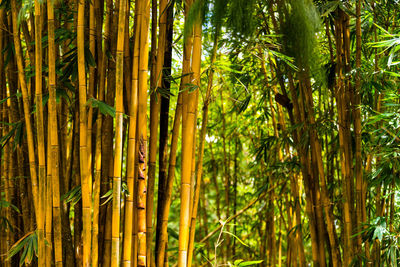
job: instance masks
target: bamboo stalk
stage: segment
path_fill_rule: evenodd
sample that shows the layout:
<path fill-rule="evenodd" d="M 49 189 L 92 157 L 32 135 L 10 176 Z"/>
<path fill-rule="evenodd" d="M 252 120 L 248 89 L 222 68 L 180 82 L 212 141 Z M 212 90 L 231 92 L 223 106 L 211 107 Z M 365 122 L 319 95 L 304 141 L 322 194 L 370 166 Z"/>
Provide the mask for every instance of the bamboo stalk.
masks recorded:
<path fill-rule="evenodd" d="M 93 151 L 92 147 L 93 119 L 93 108 L 90 104 L 89 106 L 87 118 L 87 144 L 88 174 L 89 188 L 90 192 L 90 196 L 92 196 L 93 163 L 92 156 Z M 94 59 L 95 57 L 96 35 L 96 31 L 95 4 L 100 0 L 93 0 L 89 2 L 89 49 Z M 93 66 L 89 66 L 88 91 L 88 97 L 93 98 L 95 94 L 96 82 L 97 81 L 96 76 L 96 68 Z"/>
<path fill-rule="evenodd" d="M 55 262 L 56 266 L 62 266 L 62 234 L 61 219 L 60 196 L 59 165 L 59 151 L 58 130 L 57 117 L 56 94 L 56 56 L 54 14 L 54 3 L 50 1 L 47 2 L 48 30 L 48 45 L 49 53 L 48 51 L 49 77 L 49 118 L 50 136 L 49 140 L 51 149 L 49 153 L 51 154 L 51 181 L 49 181 L 52 186 L 52 192 L 54 236 Z M 51 256 L 47 255 L 46 256 L 51 262 Z"/>
<path fill-rule="evenodd" d="M 123 266 L 131 266 L 132 264 L 133 227 L 134 218 L 133 214 L 134 212 L 135 182 L 135 166 L 136 162 L 135 159 L 137 154 L 136 149 L 137 122 L 138 102 L 138 74 L 139 52 L 139 37 L 140 21 L 137 12 L 140 6 L 140 2 L 137 2 L 135 8 L 136 17 L 134 22 L 135 32 L 134 51 L 132 67 L 132 79 L 129 109 L 129 126 L 128 141 L 127 164 L 127 185 L 129 194 L 126 198 L 125 209 L 125 225 L 124 232 L 123 255 Z"/>
<path fill-rule="evenodd" d="M 126 6 L 126 0 L 120 0 L 119 5 L 119 14 L 118 27 L 117 40 L 116 63 L 116 81 L 115 96 L 116 94 L 115 105 L 116 112 L 115 121 L 115 142 L 114 165 L 113 185 L 112 228 L 112 243 L 111 266 L 119 266 L 120 258 L 120 230 L 121 196 L 121 186 L 122 164 L 123 140 L 123 72 L 124 47 Z"/>
<path fill-rule="evenodd" d="M 42 89 L 42 57 L 43 53 L 42 48 L 42 18 L 41 9 L 42 7 L 38 0 L 36 0 L 35 3 L 35 93 L 36 115 L 37 137 L 38 165 L 39 196 L 39 202 L 38 200 L 40 214 L 37 218 L 38 236 L 38 264 L 41 266 L 45 265 L 45 261 L 46 257 L 45 252 L 44 233 L 45 211 L 45 191 L 46 169 L 45 147 L 43 118 Z M 62 253 L 60 254 L 55 253 L 56 262 L 61 258 L 62 260 Z"/>
<path fill-rule="evenodd" d="M 356 191 L 356 196 L 357 218 L 356 222 L 357 224 L 356 229 L 360 229 L 362 227 L 363 219 L 363 172 L 362 149 L 362 143 L 361 134 L 362 134 L 361 117 L 361 59 L 361 1 L 357 0 L 356 5 L 356 66 L 357 70 L 356 75 L 355 92 L 355 96 L 354 98 L 355 102 L 353 106 L 354 118 L 355 144 L 355 155 Z M 362 244 L 362 240 L 361 235 L 358 235 L 357 240 L 357 255 L 361 255 Z M 360 264 L 361 267 L 361 261 Z"/>
<path fill-rule="evenodd" d="M 191 217 L 190 228 L 190 233 L 188 249 L 188 267 L 192 266 L 192 260 L 194 252 L 194 246 L 196 222 L 199 201 L 200 199 L 200 192 L 202 180 L 203 163 L 205 142 L 205 138 L 207 129 L 208 115 L 208 107 L 211 100 L 211 95 L 213 86 L 214 68 L 214 64 L 216 60 L 218 45 L 218 39 L 219 31 L 217 30 L 215 34 L 213 47 L 211 56 L 207 87 L 206 94 L 203 106 L 203 113 L 201 130 L 199 140 L 199 145 L 198 158 L 195 169 L 196 173 L 196 186 L 194 194 L 194 200 L 192 213 Z M 200 64 L 192 68 L 194 72 L 195 84 L 200 87 Z M 195 27 L 195 40 L 197 35 L 201 37 L 201 31 L 197 33 L 199 27 L 197 27 L 197 31 Z M 199 64 L 199 61 L 194 63 Z"/>
<path fill-rule="evenodd" d="M 161 98 L 160 119 L 159 153 L 159 171 L 158 192 L 157 215 L 156 235 L 155 254 L 156 264 L 158 255 L 157 248 L 159 244 L 162 224 L 162 213 L 163 203 L 165 200 L 165 194 L 167 189 L 168 165 L 168 155 L 169 125 L 169 120 L 170 98 L 162 96 Z M 165 11 L 167 14 L 167 29 L 166 46 L 164 58 L 164 67 L 162 83 L 164 90 L 170 92 L 171 87 L 171 83 L 169 79 L 171 75 L 172 59 L 173 25 L 174 17 L 174 6 L 172 2 Z"/>
<path fill-rule="evenodd" d="M 189 159 L 182 162 L 181 175 L 181 200 L 180 215 L 179 232 L 178 255 L 178 267 L 183 267 L 187 266 L 189 234 L 190 210 L 191 186 L 192 161 L 193 153 L 194 140 L 195 134 L 194 129 L 196 114 L 196 92 L 186 92 L 183 96 L 183 106 L 182 135 L 182 159 Z M 201 43 L 201 26 L 200 17 L 198 17 L 194 26 L 194 37 L 193 44 L 192 65 L 194 82 L 198 87 L 200 84 Z"/>
<path fill-rule="evenodd" d="M 83 229 L 82 233 L 83 239 L 83 266 L 90 266 L 91 238 L 91 193 L 89 178 L 87 142 L 87 122 L 86 103 L 87 99 L 86 82 L 85 57 L 84 52 L 84 44 L 85 38 L 84 34 L 85 22 L 85 2 L 82 0 L 78 0 L 77 34 L 78 69 L 79 93 L 79 123 L 80 151 L 79 155 L 80 161 L 81 186 L 82 198 L 82 215 Z"/>
<path fill-rule="evenodd" d="M 161 102 L 160 93 L 158 93 L 159 87 L 162 87 L 164 57 L 166 48 L 166 34 L 167 8 L 168 0 L 160 0 L 159 4 L 160 15 L 159 22 L 158 45 L 155 66 L 156 67 L 151 69 L 156 71 L 152 75 L 152 90 L 150 106 L 150 133 L 149 156 L 148 186 L 147 199 L 147 213 L 146 217 L 147 225 L 147 249 L 148 259 L 147 266 L 150 262 L 150 256 L 153 232 L 153 224 L 152 220 L 154 205 L 154 190 L 156 166 L 157 146 L 159 121 Z M 151 26 L 155 29 L 152 33 L 152 51 L 157 46 L 157 40 L 156 30 L 157 22 Z M 152 16 L 153 24 L 157 17 L 157 12 L 155 11 Z M 157 9 L 157 3 L 154 8 Z M 156 3 L 156 0 L 152 1 Z"/>
<path fill-rule="evenodd" d="M 138 174 L 137 209 L 138 231 L 138 247 L 137 266 L 146 266 L 147 259 L 146 250 L 147 249 L 146 242 L 146 210 L 147 188 L 147 170 L 146 166 L 147 154 L 147 120 L 146 116 L 147 110 L 147 81 L 148 59 L 148 35 L 150 15 L 150 0 L 146 0 L 141 3 L 142 16 L 140 24 L 140 34 L 139 49 L 140 53 L 139 62 L 138 85 L 138 155 L 139 159 Z"/>
<path fill-rule="evenodd" d="M 93 194 L 93 214 L 92 237 L 92 266 L 99 266 L 99 231 L 100 195 L 101 181 L 102 159 L 102 135 L 103 117 L 101 113 L 98 113 L 96 122 L 95 155 Z M 106 68 L 108 60 L 106 53 L 108 46 L 108 41 L 110 29 L 110 21 L 111 15 L 107 6 L 104 30 L 104 46 L 102 46 L 102 42 L 98 41 L 102 39 L 102 19 L 103 15 L 99 6 L 101 4 L 97 0 L 95 4 L 96 28 L 98 56 L 98 62 L 99 68 L 98 72 L 99 76 L 98 87 L 98 101 L 104 101 L 106 73 Z"/>

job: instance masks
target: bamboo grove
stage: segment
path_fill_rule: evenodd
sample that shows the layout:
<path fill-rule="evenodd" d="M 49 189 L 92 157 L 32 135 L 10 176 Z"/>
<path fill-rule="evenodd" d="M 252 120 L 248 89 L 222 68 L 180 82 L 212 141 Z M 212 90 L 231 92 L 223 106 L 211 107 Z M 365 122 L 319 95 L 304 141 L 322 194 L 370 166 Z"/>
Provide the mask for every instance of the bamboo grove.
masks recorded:
<path fill-rule="evenodd" d="M 246 266 L 398 266 L 400 262 L 399 173 L 400 92 L 397 85 L 399 79 L 400 3 L 392 0 L 185 0 L 46 0 L 0 0 L 0 266 L 131 266 L 135 267 Z"/>

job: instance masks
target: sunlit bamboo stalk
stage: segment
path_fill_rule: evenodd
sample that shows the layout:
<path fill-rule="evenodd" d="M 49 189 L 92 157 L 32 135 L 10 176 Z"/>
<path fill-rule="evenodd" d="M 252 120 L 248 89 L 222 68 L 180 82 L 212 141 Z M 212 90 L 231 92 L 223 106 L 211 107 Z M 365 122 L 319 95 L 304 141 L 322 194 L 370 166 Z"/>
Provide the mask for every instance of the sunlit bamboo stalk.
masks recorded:
<path fill-rule="evenodd" d="M 119 14 L 117 40 L 116 63 L 116 84 L 115 93 L 116 97 L 115 102 L 115 108 L 116 112 L 115 121 L 115 142 L 114 165 L 113 185 L 112 228 L 112 242 L 111 265 L 116 267 L 120 265 L 120 230 L 121 196 L 121 185 L 122 163 L 123 141 L 123 114 L 124 110 L 123 105 L 123 66 L 124 48 L 126 5 L 126 0 L 120 0 L 119 5 Z"/>
<path fill-rule="evenodd" d="M 124 234 L 123 253 L 122 266 L 132 266 L 132 261 L 136 262 L 135 258 L 132 259 L 132 251 L 134 239 L 133 236 L 134 212 L 136 208 L 134 206 L 135 190 L 136 192 L 135 183 L 135 168 L 137 151 L 136 150 L 137 121 L 138 103 L 138 74 L 139 52 L 139 34 L 141 16 L 139 19 L 138 11 L 140 7 L 140 1 L 138 1 L 135 6 L 136 15 L 134 25 L 135 29 L 134 46 L 132 69 L 132 78 L 130 99 L 129 108 L 129 125 L 127 159 L 127 185 L 129 194 L 126 198 L 125 209 L 125 223 Z"/>
<path fill-rule="evenodd" d="M 48 48 L 49 80 L 49 102 L 48 100 L 50 137 L 48 141 L 50 144 L 50 155 L 49 159 L 51 159 L 51 176 L 52 180 L 48 181 L 52 186 L 53 219 L 54 235 L 55 262 L 56 266 L 62 266 L 62 236 L 61 219 L 60 196 L 59 165 L 59 149 L 57 116 L 56 95 L 56 57 L 55 36 L 54 13 L 54 2 L 48 1 L 47 4 L 48 28 Z M 46 256 L 51 262 L 51 256 L 46 254 Z"/>
<path fill-rule="evenodd" d="M 147 156 L 147 120 L 146 116 L 147 110 L 147 86 L 148 54 L 149 45 L 148 42 L 148 37 L 150 14 L 150 0 L 144 0 L 141 4 L 140 9 L 141 7 L 142 18 L 140 24 L 140 32 L 139 51 L 140 55 L 139 60 L 138 87 L 138 148 L 138 155 L 139 161 L 138 172 L 137 207 L 137 215 L 138 225 L 137 223 L 138 230 L 137 234 L 138 242 L 137 266 L 146 266 L 147 259 L 146 250 L 146 214 L 147 184 L 147 170 L 146 166 Z"/>
<path fill-rule="evenodd" d="M 90 266 L 91 240 L 91 193 L 89 178 L 87 143 L 87 119 L 86 104 L 87 98 L 86 81 L 85 58 L 84 46 L 85 40 L 84 32 L 85 28 L 85 4 L 84 0 L 78 0 L 78 7 L 77 30 L 77 42 L 78 64 L 79 99 L 79 141 L 80 151 L 79 155 L 80 161 L 81 186 L 82 198 L 82 216 L 83 228 L 82 232 L 83 240 L 83 266 Z"/>

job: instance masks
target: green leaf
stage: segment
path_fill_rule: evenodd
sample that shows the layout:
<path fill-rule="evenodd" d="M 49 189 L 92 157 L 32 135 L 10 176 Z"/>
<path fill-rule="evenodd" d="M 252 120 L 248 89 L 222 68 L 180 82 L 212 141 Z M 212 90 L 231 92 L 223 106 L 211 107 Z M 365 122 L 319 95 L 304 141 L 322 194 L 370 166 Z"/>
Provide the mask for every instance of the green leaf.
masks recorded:
<path fill-rule="evenodd" d="M 242 259 L 239 259 L 234 261 L 234 265 L 236 266 L 245 260 Z"/>
<path fill-rule="evenodd" d="M 255 261 L 246 261 L 242 262 L 237 266 L 243 267 L 241 266 L 246 266 L 255 265 L 260 263 L 264 261 L 262 260 L 257 260 Z"/>
<path fill-rule="evenodd" d="M 73 188 L 68 192 L 61 197 L 62 198 L 60 199 L 66 203 L 72 202 L 72 206 L 74 206 L 78 203 L 81 198 L 81 185 L 79 185 Z"/>
<path fill-rule="evenodd" d="M 244 243 L 241 239 L 234 234 L 226 231 L 224 231 L 222 232 L 228 234 L 232 236 L 236 239 L 243 245 L 247 247 L 250 247 L 248 245 Z"/>
<path fill-rule="evenodd" d="M 87 102 L 87 105 L 91 105 L 94 108 L 98 108 L 102 114 L 106 115 L 110 115 L 111 117 L 115 118 L 116 113 L 115 108 L 112 107 L 103 102 L 98 100 L 94 98 L 90 98 Z"/>
<path fill-rule="evenodd" d="M 169 226 L 167 229 L 168 235 L 177 240 L 179 240 L 179 234 L 171 228 Z"/>
<path fill-rule="evenodd" d="M 106 204 L 107 203 L 111 200 L 113 196 L 112 195 L 113 191 L 111 188 L 110 190 L 106 192 L 103 196 L 100 197 L 103 198 L 107 198 L 101 205 L 101 206 Z"/>

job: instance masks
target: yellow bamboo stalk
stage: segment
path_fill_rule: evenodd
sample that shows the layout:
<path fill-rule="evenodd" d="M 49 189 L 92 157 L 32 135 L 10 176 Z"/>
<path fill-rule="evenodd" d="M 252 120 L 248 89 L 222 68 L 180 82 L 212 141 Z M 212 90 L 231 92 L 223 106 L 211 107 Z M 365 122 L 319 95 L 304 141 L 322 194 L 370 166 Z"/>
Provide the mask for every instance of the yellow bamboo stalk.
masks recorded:
<path fill-rule="evenodd" d="M 138 104 L 138 74 L 139 52 L 139 35 L 140 23 L 139 12 L 140 1 L 138 1 L 135 6 L 135 11 L 136 15 L 134 25 L 135 30 L 134 49 L 132 68 L 132 79 L 130 100 L 129 107 L 129 124 L 128 141 L 127 164 L 127 185 L 129 194 L 126 198 L 125 207 L 125 221 L 123 251 L 123 258 L 122 262 L 123 266 L 132 266 L 132 248 L 134 238 L 133 237 L 134 210 L 135 182 L 135 165 L 136 161 L 135 159 L 137 154 L 136 149 L 137 120 Z"/>
<path fill-rule="evenodd" d="M 88 179 L 89 183 L 90 195 L 92 195 L 92 152 L 92 142 L 93 122 L 92 124 L 93 118 L 93 109 L 91 105 L 89 105 L 87 120 L 87 144 L 88 166 Z M 89 3 L 89 49 L 93 57 L 95 57 L 96 31 L 95 26 L 96 22 L 95 13 L 95 7 L 94 7 L 96 0 L 90 0 Z M 94 97 L 96 82 L 95 77 L 96 70 L 94 66 L 89 66 L 89 77 L 88 95 L 90 99 Z"/>
<path fill-rule="evenodd" d="M 192 214 L 191 219 L 190 232 L 188 250 L 188 266 L 190 267 L 192 263 L 193 254 L 194 246 L 195 230 L 197 213 L 200 196 L 201 182 L 203 166 L 204 149 L 208 118 L 208 108 L 211 97 L 211 94 L 213 86 L 213 81 L 214 71 L 213 66 L 215 62 L 217 53 L 218 45 L 218 35 L 219 33 L 217 29 L 215 36 L 211 57 L 210 64 L 210 68 L 208 76 L 208 80 L 206 94 L 203 107 L 203 113 L 201 130 L 199 140 L 199 146 L 198 159 L 195 170 L 196 172 L 196 186 L 194 196 L 194 201 Z M 194 73 L 194 78 L 200 78 L 200 69 L 193 69 Z M 196 84 L 200 85 L 200 80 L 196 80 Z M 197 34 L 195 31 L 195 36 Z M 201 39 L 201 32 L 200 37 Z"/>
<path fill-rule="evenodd" d="M 86 101 L 87 97 L 86 86 L 86 78 L 85 63 L 84 46 L 85 8 L 85 4 L 84 0 L 78 0 L 78 7 L 77 30 L 77 42 L 78 64 L 79 99 L 79 115 L 80 123 L 79 121 L 80 154 L 79 152 L 80 160 L 81 188 L 82 196 L 82 216 L 83 228 L 82 232 L 83 240 L 83 266 L 90 266 L 91 238 L 91 201 L 89 176 L 88 171 L 87 134 L 87 124 Z"/>
<path fill-rule="evenodd" d="M 178 267 L 186 267 L 187 263 L 189 234 L 190 209 L 191 181 L 192 160 L 186 160 L 182 162 L 181 177 L 181 202 L 180 213 L 178 255 Z M 195 132 L 194 131 L 194 127 L 196 115 L 195 112 L 197 103 L 196 102 L 196 93 L 192 92 L 183 95 L 183 106 L 182 135 L 182 159 L 192 159 Z M 195 74 L 197 69 L 200 69 L 201 56 L 201 29 L 200 18 L 197 18 L 194 27 L 194 32 L 195 34 L 193 44 L 192 65 L 194 80 L 195 84 L 198 82 L 200 77 Z"/>
<path fill-rule="evenodd" d="M 133 216 L 133 220 L 132 241 L 132 254 L 131 258 L 133 262 L 132 263 L 132 267 L 137 267 L 138 265 L 138 249 L 139 245 L 138 232 L 138 212 L 139 208 L 137 204 L 138 202 L 138 178 L 139 172 L 138 174 L 139 166 L 139 160 L 137 155 L 139 150 L 138 124 L 137 122 L 136 133 L 136 141 L 135 152 L 136 150 L 135 163 L 134 161 L 135 166 L 134 173 L 135 171 L 134 178 L 134 194 L 133 205 L 134 209 Z"/>
<path fill-rule="evenodd" d="M 168 239 L 167 229 L 169 212 L 170 208 L 173 184 L 175 176 L 176 156 L 181 120 L 183 116 L 183 97 L 187 84 L 191 81 L 189 80 L 191 54 L 193 38 L 189 35 L 186 41 L 185 39 L 182 67 L 182 75 L 177 104 L 175 111 L 175 117 L 172 131 L 170 155 L 169 159 L 168 174 L 166 185 L 165 198 L 162 204 L 162 217 L 161 224 L 161 231 L 158 244 L 156 249 L 157 253 L 156 263 L 157 267 L 161 267 L 164 266 L 166 258 L 166 246 Z M 185 8 L 188 10 L 188 6 Z"/>
<path fill-rule="evenodd" d="M 122 163 L 123 141 L 123 71 L 124 49 L 125 26 L 126 18 L 125 20 L 126 12 L 126 0 L 120 0 L 119 5 L 119 12 L 116 57 L 116 94 L 115 107 L 116 111 L 115 122 L 116 127 L 115 130 L 115 143 L 114 164 L 113 187 L 112 225 L 112 242 L 111 265 L 116 267 L 120 265 L 120 230 L 121 196 L 121 183 Z"/>
<path fill-rule="evenodd" d="M 147 80 L 148 58 L 148 35 L 150 15 L 150 0 L 144 0 L 141 7 L 142 13 L 142 18 L 140 24 L 140 44 L 139 48 L 140 53 L 139 62 L 138 87 L 138 140 L 139 144 L 138 151 L 139 156 L 138 183 L 137 203 L 138 229 L 138 251 L 137 266 L 146 266 L 146 220 L 147 176 L 146 162 L 147 154 L 147 121 L 146 117 L 147 107 Z"/>
<path fill-rule="evenodd" d="M 51 181 L 52 177 L 52 165 L 53 165 L 51 157 L 51 153 L 47 153 L 47 168 L 46 191 L 45 196 L 46 200 L 46 204 L 45 229 L 45 241 L 48 243 L 45 248 L 46 259 L 45 260 L 45 267 L 51 267 L 52 259 L 52 230 L 53 224 L 52 226 L 53 216 L 52 209 L 53 205 L 52 198 L 52 185 Z M 48 127 L 47 134 L 48 138 L 47 143 L 47 151 L 51 151 L 51 131 L 50 120 L 48 120 Z"/>
<path fill-rule="evenodd" d="M 10 178 L 14 176 L 13 166 L 15 165 L 13 155 L 11 143 L 9 143 L 5 152 L 7 152 L 8 158 L 6 161 L 7 165 L 7 172 L 5 178 L 5 200 L 10 203 L 12 203 L 13 197 L 13 184 Z M 6 244 L 7 252 L 11 248 L 14 243 L 13 235 L 12 231 L 9 227 L 6 231 Z M 5 214 L 11 225 L 15 225 L 15 221 L 11 209 L 7 209 Z M 12 267 L 12 259 L 6 259 L 6 267 Z M 6 120 L 5 121 L 9 123 L 11 122 L 10 117 L 10 112 L 7 112 Z M 7 109 L 10 110 L 10 100 L 7 100 Z M 7 90 L 7 97 L 9 97 L 9 90 Z M 12 127 L 7 127 L 8 132 Z"/>
<path fill-rule="evenodd" d="M 44 233 L 45 211 L 45 193 L 46 165 L 45 150 L 44 129 L 43 120 L 42 87 L 42 37 L 42 18 L 41 9 L 42 7 L 38 0 L 35 0 L 35 93 L 36 115 L 37 136 L 38 166 L 39 195 L 38 204 L 39 204 L 40 216 L 38 213 L 37 220 L 38 242 L 38 263 L 40 266 L 45 265 L 45 257 L 46 259 L 45 250 Z"/>
<path fill-rule="evenodd" d="M 59 160 L 59 146 L 57 122 L 56 88 L 56 66 L 55 61 L 56 57 L 55 36 L 54 13 L 54 2 L 48 0 L 47 4 L 48 22 L 48 50 L 49 58 L 48 56 L 49 72 L 49 115 L 50 141 L 50 149 L 51 169 L 51 176 L 53 212 L 54 236 L 55 262 L 56 266 L 62 266 L 62 233 L 61 218 L 60 195 Z M 50 257 L 47 254 L 46 257 Z M 51 255 L 50 260 L 51 262 Z"/>

